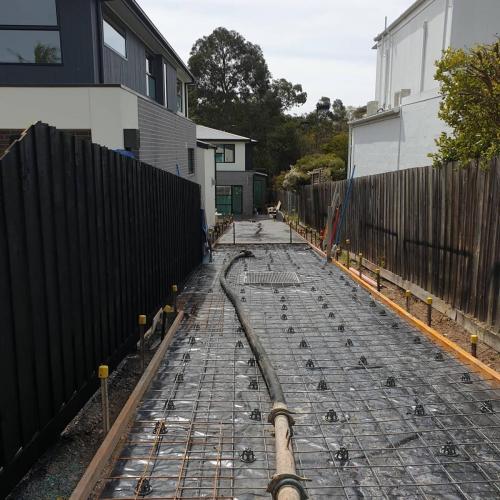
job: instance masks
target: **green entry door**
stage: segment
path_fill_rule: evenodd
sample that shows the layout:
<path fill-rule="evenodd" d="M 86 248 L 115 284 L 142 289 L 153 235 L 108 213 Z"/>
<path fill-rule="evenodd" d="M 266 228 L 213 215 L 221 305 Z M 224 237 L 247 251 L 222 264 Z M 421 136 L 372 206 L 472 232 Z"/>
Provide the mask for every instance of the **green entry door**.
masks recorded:
<path fill-rule="evenodd" d="M 264 213 L 265 205 L 266 180 L 266 178 L 261 176 L 255 175 L 254 174 L 253 181 L 254 207 L 258 209 L 260 213 Z"/>
<path fill-rule="evenodd" d="M 232 205 L 231 186 L 216 186 L 216 208 L 219 213 L 226 215 L 232 214 Z"/>
<path fill-rule="evenodd" d="M 241 215 L 243 212 L 243 189 L 241 185 L 233 185 L 232 188 L 232 208 L 233 212 L 232 213 L 236 215 Z"/>

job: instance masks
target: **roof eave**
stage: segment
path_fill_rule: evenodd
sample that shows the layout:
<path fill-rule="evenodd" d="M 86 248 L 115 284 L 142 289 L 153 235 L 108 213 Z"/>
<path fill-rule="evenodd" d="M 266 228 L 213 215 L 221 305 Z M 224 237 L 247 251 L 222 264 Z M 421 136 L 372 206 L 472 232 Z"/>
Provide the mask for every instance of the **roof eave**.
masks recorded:
<path fill-rule="evenodd" d="M 394 21 L 385 29 L 374 38 L 374 42 L 378 42 L 403 20 L 407 17 L 419 7 L 424 3 L 429 0 L 417 0 L 407 9 Z"/>
<path fill-rule="evenodd" d="M 194 84 L 195 82 L 195 78 L 185 63 L 166 39 L 135 0 L 123 0 L 150 32 L 165 48 L 182 68 L 191 79 Z"/>

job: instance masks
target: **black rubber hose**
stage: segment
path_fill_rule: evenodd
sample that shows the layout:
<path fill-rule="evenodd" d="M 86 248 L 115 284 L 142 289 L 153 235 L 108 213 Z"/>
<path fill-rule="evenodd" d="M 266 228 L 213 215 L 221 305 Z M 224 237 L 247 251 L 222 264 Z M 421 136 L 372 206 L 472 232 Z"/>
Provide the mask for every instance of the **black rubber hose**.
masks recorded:
<path fill-rule="evenodd" d="M 250 251 L 244 250 L 231 259 L 224 268 L 220 276 L 220 282 L 222 287 L 235 309 L 238 317 L 255 358 L 258 363 L 261 373 L 266 383 L 271 399 L 274 403 L 281 403 L 286 404 L 285 398 L 281 384 L 264 348 L 258 336 L 255 332 L 245 312 L 242 307 L 237 294 L 230 288 L 226 280 L 226 277 L 231 267 L 235 261 L 241 258 L 251 257 L 255 256 Z"/>

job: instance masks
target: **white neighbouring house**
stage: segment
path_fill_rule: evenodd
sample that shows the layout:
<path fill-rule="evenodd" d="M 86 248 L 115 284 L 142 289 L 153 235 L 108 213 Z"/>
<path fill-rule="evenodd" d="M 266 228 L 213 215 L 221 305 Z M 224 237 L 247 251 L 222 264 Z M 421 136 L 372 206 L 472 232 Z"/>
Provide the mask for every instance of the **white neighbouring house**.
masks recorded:
<path fill-rule="evenodd" d="M 500 32 L 500 0 L 417 0 L 413 5 L 376 37 L 377 63 L 375 99 L 367 104 L 367 116 L 350 123 L 349 159 L 349 172 L 356 166 L 355 177 L 430 165 L 428 154 L 436 150 L 435 140 L 447 127 L 438 117 L 440 98 L 438 82 L 434 79 L 435 63 L 446 48 L 470 48 L 479 43 L 492 43 Z"/>
<path fill-rule="evenodd" d="M 218 214 L 232 214 L 238 217 L 252 217 L 256 209 L 262 214 L 265 208 L 266 174 L 253 170 L 253 148 L 257 141 L 250 138 L 197 124 L 196 129 L 197 141 L 210 144 L 216 148 L 215 159 L 216 163 L 215 170 L 216 184 L 215 203 Z"/>

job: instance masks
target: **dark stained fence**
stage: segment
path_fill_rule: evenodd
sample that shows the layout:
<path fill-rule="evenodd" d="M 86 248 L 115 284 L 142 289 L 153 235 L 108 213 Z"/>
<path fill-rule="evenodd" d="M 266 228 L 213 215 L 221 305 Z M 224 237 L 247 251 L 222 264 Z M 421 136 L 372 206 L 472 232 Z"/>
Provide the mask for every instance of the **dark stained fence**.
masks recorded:
<path fill-rule="evenodd" d="M 165 303 L 172 284 L 181 284 L 201 259 L 200 187 L 191 182 L 42 124 L 36 124 L 0 159 L 0 371 L 0 499 L 4 496 L 85 403 L 97 387 L 96 368 L 103 362 L 115 367 L 137 339 L 137 315 L 143 313 L 150 315 Z"/>
<path fill-rule="evenodd" d="M 342 239 L 350 238 L 352 250 L 443 299 L 454 307 L 483 321 L 495 330 L 500 332 L 500 163 L 497 158 L 486 172 L 473 166 L 460 169 L 451 164 L 439 169 L 424 167 L 364 177 L 355 179 Z M 347 181 L 302 187 L 298 193 L 280 192 L 279 198 L 286 212 L 296 211 L 301 221 L 316 228 L 325 227 L 327 208 L 336 189 L 342 201 L 345 194 Z"/>

